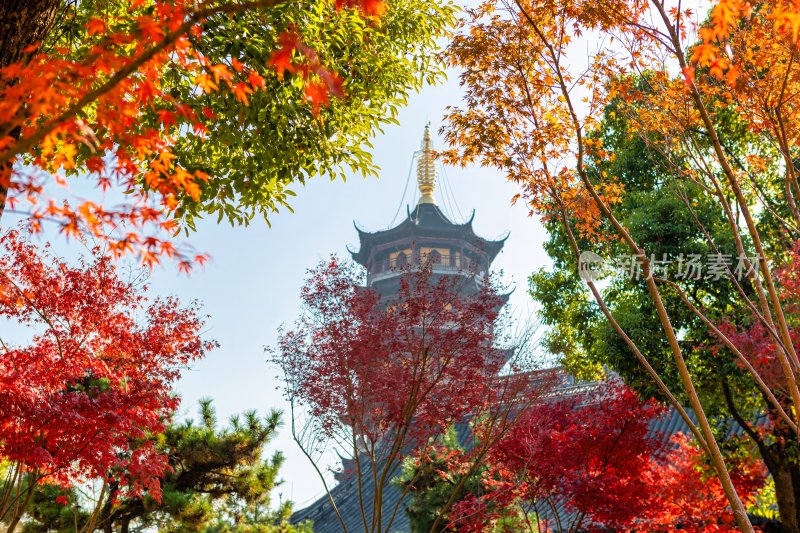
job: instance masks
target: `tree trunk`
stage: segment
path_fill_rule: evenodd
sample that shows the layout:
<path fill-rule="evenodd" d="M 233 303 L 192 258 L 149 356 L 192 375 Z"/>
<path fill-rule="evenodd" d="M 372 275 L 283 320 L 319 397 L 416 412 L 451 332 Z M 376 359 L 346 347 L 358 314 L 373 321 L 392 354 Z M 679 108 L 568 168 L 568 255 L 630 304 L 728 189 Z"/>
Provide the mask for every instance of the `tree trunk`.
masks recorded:
<path fill-rule="evenodd" d="M 800 520 L 798 504 L 800 503 L 800 468 L 796 465 L 785 464 L 789 461 L 784 460 L 776 472 L 772 472 L 776 493 L 776 499 L 779 511 L 781 522 L 786 532 L 795 533 L 800 532 Z"/>
<path fill-rule="evenodd" d="M 0 4 L 0 68 L 22 61 L 26 59 L 24 49 L 45 39 L 65 6 L 64 0 L 3 0 Z"/>
<path fill-rule="evenodd" d="M 36 481 L 33 476 L 29 481 L 29 485 L 26 489 L 26 494 L 24 499 L 16 510 L 15 510 L 7 527 L 7 533 L 14 533 L 16 528 L 31 502 L 36 486 Z"/>
<path fill-rule="evenodd" d="M 97 525 L 101 526 L 104 533 L 113 533 L 113 518 L 112 514 L 114 497 L 115 499 L 119 487 L 117 481 L 113 480 L 109 483 L 108 493 L 102 508 L 99 521 Z"/>
<path fill-rule="evenodd" d="M 787 533 L 800 533 L 800 464 L 792 456 L 791 450 L 787 450 L 786 441 L 779 438 L 779 442 L 763 447 L 760 451 L 768 470 L 772 476 L 775 486 L 776 501 L 778 508 L 781 524 Z"/>
<path fill-rule="evenodd" d="M 1 0 L 0 5 L 0 69 L 12 64 L 25 61 L 28 54 L 25 50 L 32 45 L 42 42 L 46 38 L 56 22 L 60 13 L 65 9 L 65 2 L 61 0 Z M 0 220 L 4 212 L 8 191 L 11 185 L 12 171 L 12 162 L 0 163 Z M 0 78 L 0 95 L 5 85 L 15 81 Z M 9 125 L 0 123 L 0 132 L 10 130 Z M 12 127 L 12 135 L 16 138 L 19 134 L 19 130 Z"/>
<path fill-rule="evenodd" d="M 800 463 L 797 459 L 796 446 L 798 435 L 785 422 L 763 393 L 767 414 L 769 421 L 769 444 L 764 438 L 742 415 L 735 405 L 734 398 L 727 380 L 723 375 L 721 387 L 725 402 L 733 419 L 757 447 L 760 455 L 775 485 L 776 499 L 782 531 L 800 533 Z M 779 395 L 778 400 L 786 411 L 790 411 L 791 406 L 790 401 L 785 395 Z"/>

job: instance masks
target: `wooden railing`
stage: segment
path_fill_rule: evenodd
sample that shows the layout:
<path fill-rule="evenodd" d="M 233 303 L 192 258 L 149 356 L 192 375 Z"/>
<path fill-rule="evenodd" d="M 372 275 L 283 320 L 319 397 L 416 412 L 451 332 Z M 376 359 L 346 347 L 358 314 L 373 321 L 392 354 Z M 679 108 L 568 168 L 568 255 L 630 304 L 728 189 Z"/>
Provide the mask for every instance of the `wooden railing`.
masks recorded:
<path fill-rule="evenodd" d="M 369 279 L 372 280 L 376 276 L 387 273 L 398 272 L 413 265 L 430 264 L 434 270 L 445 270 L 471 272 L 476 272 L 480 270 L 478 262 L 462 256 L 437 254 L 426 254 L 421 257 L 417 256 L 409 257 L 410 256 L 383 260 L 374 264 L 369 274 Z"/>

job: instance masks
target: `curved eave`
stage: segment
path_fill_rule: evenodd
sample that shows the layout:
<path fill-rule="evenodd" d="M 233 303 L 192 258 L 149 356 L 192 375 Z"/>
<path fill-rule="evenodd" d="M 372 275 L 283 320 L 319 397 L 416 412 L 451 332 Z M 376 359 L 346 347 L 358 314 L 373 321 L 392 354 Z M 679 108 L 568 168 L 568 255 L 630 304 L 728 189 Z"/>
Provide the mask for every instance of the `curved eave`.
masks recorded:
<path fill-rule="evenodd" d="M 464 239 L 477 248 L 486 253 L 490 262 L 493 262 L 497 255 L 502 251 L 508 236 L 505 237 L 499 240 L 487 240 L 472 233 Z"/>
<path fill-rule="evenodd" d="M 361 256 L 361 250 L 364 250 L 363 245 L 360 250 L 356 251 L 352 250 L 348 244 L 346 247 L 347 251 L 350 255 L 353 260 L 360 264 L 364 265 L 364 261 L 362 257 Z"/>
<path fill-rule="evenodd" d="M 408 216 L 398 225 L 388 229 L 375 232 L 369 232 L 362 230 L 354 221 L 354 226 L 358 233 L 360 244 L 359 252 L 351 252 L 353 259 L 364 266 L 368 259 L 373 246 L 415 237 L 437 237 L 458 238 L 470 243 L 485 252 L 492 262 L 502 249 L 508 237 L 507 233 L 502 239 L 493 241 L 482 238 L 475 234 L 472 225 L 475 214 L 474 209 L 468 221 L 463 224 L 456 224 L 450 221 L 438 207 L 432 204 L 421 204 L 408 211 Z"/>
<path fill-rule="evenodd" d="M 356 221 L 354 219 L 353 224 L 353 226 L 356 230 L 358 234 L 360 239 L 364 236 L 372 235 L 368 231 L 361 229 Z"/>
<path fill-rule="evenodd" d="M 478 237 L 485 250 L 489 257 L 490 261 L 493 261 L 503 248 L 507 240 L 511 233 L 506 233 L 501 239 L 493 241 L 485 240 Z"/>

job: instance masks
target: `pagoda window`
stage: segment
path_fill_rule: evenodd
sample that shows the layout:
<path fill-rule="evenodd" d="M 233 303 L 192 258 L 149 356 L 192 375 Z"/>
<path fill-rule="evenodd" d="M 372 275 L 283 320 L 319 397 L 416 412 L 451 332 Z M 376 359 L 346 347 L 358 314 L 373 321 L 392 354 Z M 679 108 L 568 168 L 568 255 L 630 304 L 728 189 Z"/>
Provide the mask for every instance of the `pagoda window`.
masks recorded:
<path fill-rule="evenodd" d="M 440 252 L 436 250 L 434 250 L 429 253 L 428 257 L 431 264 L 441 264 L 442 262 L 442 256 Z"/>
<path fill-rule="evenodd" d="M 398 253 L 395 259 L 395 266 L 398 268 L 402 268 L 406 267 L 408 263 L 408 259 L 406 254 L 403 252 L 399 252 L 401 253 Z"/>
<path fill-rule="evenodd" d="M 378 262 L 378 266 L 376 270 L 378 272 L 383 272 L 390 269 L 391 265 L 390 264 L 391 260 L 388 253 L 383 253 L 378 256 L 379 257 Z"/>

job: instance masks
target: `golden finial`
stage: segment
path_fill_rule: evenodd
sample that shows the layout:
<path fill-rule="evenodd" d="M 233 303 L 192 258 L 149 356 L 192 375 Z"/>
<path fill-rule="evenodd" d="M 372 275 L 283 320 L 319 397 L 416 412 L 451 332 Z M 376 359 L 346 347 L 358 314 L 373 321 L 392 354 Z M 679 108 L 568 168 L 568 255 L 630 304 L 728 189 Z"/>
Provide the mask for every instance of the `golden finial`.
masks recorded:
<path fill-rule="evenodd" d="M 436 171 L 431 139 L 430 132 L 430 123 L 425 126 L 420 156 L 417 162 L 417 176 L 418 184 L 421 195 L 418 204 L 436 204 L 433 194 L 436 184 Z"/>

